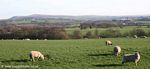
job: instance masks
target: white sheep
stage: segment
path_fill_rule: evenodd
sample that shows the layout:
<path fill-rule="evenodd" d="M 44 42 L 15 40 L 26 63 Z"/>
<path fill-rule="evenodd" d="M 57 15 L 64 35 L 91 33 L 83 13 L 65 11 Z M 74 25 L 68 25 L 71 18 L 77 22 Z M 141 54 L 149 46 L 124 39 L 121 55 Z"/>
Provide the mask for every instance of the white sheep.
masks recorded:
<path fill-rule="evenodd" d="M 138 36 L 136 35 L 134 35 L 134 38 L 138 38 Z"/>
<path fill-rule="evenodd" d="M 24 40 L 31 40 L 27 38 L 27 39 Z"/>
<path fill-rule="evenodd" d="M 35 58 L 44 60 L 44 56 L 41 52 L 37 51 L 31 51 L 29 55 L 29 56 L 31 60 L 31 61 L 35 61 Z"/>
<path fill-rule="evenodd" d="M 48 39 L 43 39 L 46 40 Z"/>
<path fill-rule="evenodd" d="M 108 41 L 105 41 L 106 45 L 112 45 L 112 42 L 110 40 L 106 40 Z"/>
<path fill-rule="evenodd" d="M 122 59 L 122 64 L 126 63 L 127 62 L 135 62 L 137 66 L 137 62 L 140 60 L 140 56 L 139 52 L 134 53 L 136 54 L 125 54 Z"/>
<path fill-rule="evenodd" d="M 121 49 L 120 46 L 115 46 L 114 49 L 114 55 L 117 56 L 121 53 Z"/>
<path fill-rule="evenodd" d="M 147 36 L 143 36 L 145 38 L 149 38 Z"/>

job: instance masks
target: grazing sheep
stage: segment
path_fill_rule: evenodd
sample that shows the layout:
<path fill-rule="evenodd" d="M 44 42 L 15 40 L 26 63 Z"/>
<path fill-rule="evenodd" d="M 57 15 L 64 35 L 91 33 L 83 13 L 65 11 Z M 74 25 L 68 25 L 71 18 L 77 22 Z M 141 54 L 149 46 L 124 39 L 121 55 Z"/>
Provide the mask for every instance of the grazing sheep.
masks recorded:
<path fill-rule="evenodd" d="M 105 43 L 107 44 L 105 45 L 112 45 L 112 42 L 109 40 L 108 39 Z"/>
<path fill-rule="evenodd" d="M 136 35 L 134 35 L 134 38 L 138 38 L 138 36 Z"/>
<path fill-rule="evenodd" d="M 24 39 L 27 40 L 31 40 L 29 39 Z"/>
<path fill-rule="evenodd" d="M 114 49 L 114 55 L 117 56 L 121 53 L 121 48 L 119 46 L 115 46 Z"/>
<path fill-rule="evenodd" d="M 48 39 L 43 39 L 46 40 Z"/>
<path fill-rule="evenodd" d="M 140 60 L 140 56 L 139 52 L 134 53 L 136 54 L 126 54 L 123 56 L 122 63 L 123 64 L 126 62 L 135 62 L 137 66 L 137 62 Z"/>
<path fill-rule="evenodd" d="M 38 51 L 31 51 L 29 55 L 31 60 L 31 61 L 35 61 L 35 58 L 44 60 L 44 57 L 42 53 Z"/>
<path fill-rule="evenodd" d="M 141 38 L 149 38 L 146 36 L 141 36 Z"/>
<path fill-rule="evenodd" d="M 147 36 L 144 36 L 144 38 L 147 38 Z"/>

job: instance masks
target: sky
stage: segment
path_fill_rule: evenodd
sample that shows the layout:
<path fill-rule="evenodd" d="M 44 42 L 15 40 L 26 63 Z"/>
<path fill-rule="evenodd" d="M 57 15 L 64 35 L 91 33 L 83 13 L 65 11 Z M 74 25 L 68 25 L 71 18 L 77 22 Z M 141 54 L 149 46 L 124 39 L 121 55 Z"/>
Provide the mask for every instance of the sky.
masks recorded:
<path fill-rule="evenodd" d="M 100 15 L 105 16 L 103 15 L 109 16 L 113 16 L 130 15 L 150 15 L 150 0 L 0 0 L 0 19 L 4 19 L 9 18 L 13 16 L 24 16 L 34 14 L 38 14 L 55 15 L 71 15 L 75 16 L 84 15 Z"/>

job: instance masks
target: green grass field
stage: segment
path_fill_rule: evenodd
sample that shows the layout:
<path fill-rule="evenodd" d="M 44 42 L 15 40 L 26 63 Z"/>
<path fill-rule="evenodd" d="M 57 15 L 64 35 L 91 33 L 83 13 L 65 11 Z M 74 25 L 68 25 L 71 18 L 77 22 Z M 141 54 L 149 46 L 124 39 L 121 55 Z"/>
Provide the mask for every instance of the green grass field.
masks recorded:
<path fill-rule="evenodd" d="M 108 39 L 96 39 L 68 40 L 49 40 L 45 41 L 39 40 L 32 40 L 28 41 L 22 40 L 21 41 L 17 40 L 1 40 L 0 43 L 0 65 L 1 65 L 0 69 L 5 68 L 3 67 L 8 68 L 7 66 L 20 66 L 20 69 L 26 68 L 31 69 L 30 67 L 22 67 L 25 66 L 34 66 L 31 68 L 50 69 L 149 69 L 150 67 L 150 63 L 149 65 L 150 59 L 150 38 L 144 39 L 123 38 L 110 38 Z M 138 66 L 134 65 L 136 64 L 132 62 L 127 63 L 123 65 L 121 63 L 123 52 L 126 53 L 134 53 L 135 51 L 139 51 L 141 55 L 141 59 L 138 64 Z M 49 59 L 47 59 L 43 61 L 39 61 L 33 62 L 29 61 L 29 58 L 28 53 L 33 50 L 37 50 L 40 51 L 44 54 L 45 54 L 49 55 Z M 118 57 L 116 57 L 113 55 L 112 54 L 114 45 L 115 46 L 118 45 L 123 49 L 121 53 Z M 105 40 L 112 40 L 113 44 L 112 46 L 105 46 Z"/>

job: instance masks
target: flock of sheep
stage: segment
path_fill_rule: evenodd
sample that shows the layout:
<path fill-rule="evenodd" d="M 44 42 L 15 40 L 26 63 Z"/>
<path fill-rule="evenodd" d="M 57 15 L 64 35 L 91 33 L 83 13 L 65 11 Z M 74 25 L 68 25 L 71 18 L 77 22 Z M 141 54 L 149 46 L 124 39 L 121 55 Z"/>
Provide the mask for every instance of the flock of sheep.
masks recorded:
<path fill-rule="evenodd" d="M 147 36 L 143 36 L 139 37 L 136 35 L 132 36 L 135 38 L 149 38 Z"/>
<path fill-rule="evenodd" d="M 127 62 L 135 62 L 136 66 L 138 64 L 136 63 L 140 60 L 140 56 L 139 52 L 134 53 L 136 54 L 124 54 L 122 60 L 122 64 L 126 63 Z M 121 47 L 119 46 L 115 46 L 114 49 L 114 55 L 117 56 L 121 53 Z M 112 42 L 109 40 L 107 40 L 106 43 L 106 45 L 112 45 Z"/>
<path fill-rule="evenodd" d="M 122 60 L 122 64 L 123 64 L 127 62 L 135 62 L 137 66 L 137 62 L 140 60 L 140 56 L 139 52 L 134 53 L 136 54 L 124 54 Z M 34 62 L 35 60 L 35 58 L 44 60 L 44 56 L 41 52 L 37 51 L 31 51 L 29 55 L 30 59 L 30 60 Z M 117 56 L 121 53 L 121 47 L 119 46 L 115 46 L 114 49 L 114 55 Z M 112 42 L 109 40 L 108 39 L 105 43 L 107 44 L 105 45 L 112 45 Z"/>

